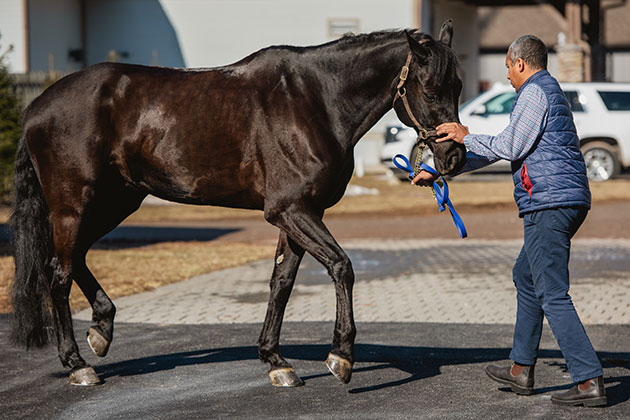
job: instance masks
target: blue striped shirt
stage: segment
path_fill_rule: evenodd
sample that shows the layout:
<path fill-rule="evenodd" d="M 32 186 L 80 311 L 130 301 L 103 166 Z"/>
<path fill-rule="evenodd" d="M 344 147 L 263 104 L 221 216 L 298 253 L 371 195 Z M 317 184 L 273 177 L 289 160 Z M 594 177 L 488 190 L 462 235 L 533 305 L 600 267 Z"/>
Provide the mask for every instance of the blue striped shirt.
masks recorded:
<path fill-rule="evenodd" d="M 469 134 L 464 137 L 464 144 L 467 150 L 466 155 L 467 160 L 460 174 L 484 167 L 502 159 L 510 161 L 515 161 L 525 157 L 544 130 L 547 121 L 549 105 L 546 96 L 541 88 L 534 84 L 528 84 L 519 96 L 510 116 L 510 123 L 503 131 L 496 136 L 481 134 Z"/>

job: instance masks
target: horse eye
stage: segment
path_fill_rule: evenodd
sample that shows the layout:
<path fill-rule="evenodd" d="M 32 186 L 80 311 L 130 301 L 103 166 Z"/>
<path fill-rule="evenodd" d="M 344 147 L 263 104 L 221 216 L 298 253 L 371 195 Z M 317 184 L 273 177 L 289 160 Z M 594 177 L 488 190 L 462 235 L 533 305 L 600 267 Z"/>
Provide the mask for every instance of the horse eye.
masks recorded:
<path fill-rule="evenodd" d="M 428 102 L 435 102 L 437 99 L 437 95 L 430 93 L 425 92 L 424 94 L 427 101 Z"/>

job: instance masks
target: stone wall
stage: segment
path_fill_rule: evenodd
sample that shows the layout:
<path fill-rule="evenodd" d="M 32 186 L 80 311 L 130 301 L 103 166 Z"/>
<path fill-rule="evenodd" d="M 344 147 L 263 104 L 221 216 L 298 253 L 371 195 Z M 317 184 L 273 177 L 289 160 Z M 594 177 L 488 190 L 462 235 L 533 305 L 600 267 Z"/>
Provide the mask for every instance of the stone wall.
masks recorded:
<path fill-rule="evenodd" d="M 579 45 L 574 45 L 568 44 L 564 46 L 556 48 L 558 60 L 557 80 L 561 82 L 581 82 L 585 81 L 584 72 L 584 53 L 582 49 Z"/>

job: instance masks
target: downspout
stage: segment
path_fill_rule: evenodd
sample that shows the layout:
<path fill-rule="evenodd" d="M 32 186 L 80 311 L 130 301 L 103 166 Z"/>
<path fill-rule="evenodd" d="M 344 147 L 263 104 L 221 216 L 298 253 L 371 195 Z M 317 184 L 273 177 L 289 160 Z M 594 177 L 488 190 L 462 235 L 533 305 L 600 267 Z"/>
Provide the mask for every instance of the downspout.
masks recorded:
<path fill-rule="evenodd" d="M 413 20 L 413 26 L 418 29 L 423 30 L 422 25 L 422 17 L 423 0 L 413 0 L 413 8 L 412 12 Z"/>
<path fill-rule="evenodd" d="M 25 73 L 28 73 L 30 70 L 30 50 L 29 45 L 30 41 L 29 32 L 29 11 L 28 0 L 22 0 L 23 20 L 23 31 L 25 51 L 24 57 Z"/>
<path fill-rule="evenodd" d="M 87 67 L 87 27 L 86 23 L 87 17 L 87 9 L 86 0 L 80 0 L 81 37 L 82 61 L 82 67 L 85 68 Z"/>

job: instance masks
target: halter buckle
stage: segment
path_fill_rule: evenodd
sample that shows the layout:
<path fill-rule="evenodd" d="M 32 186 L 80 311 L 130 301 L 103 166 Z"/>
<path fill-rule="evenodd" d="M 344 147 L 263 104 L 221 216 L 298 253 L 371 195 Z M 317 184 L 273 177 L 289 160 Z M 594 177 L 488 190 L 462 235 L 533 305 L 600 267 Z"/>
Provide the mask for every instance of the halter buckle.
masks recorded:
<path fill-rule="evenodd" d="M 405 82 L 408 76 L 409 71 L 409 67 L 407 66 L 403 66 L 401 70 L 400 79 Z"/>
<path fill-rule="evenodd" d="M 418 139 L 425 140 L 428 138 L 428 132 L 427 130 L 423 128 L 419 128 L 418 131 Z"/>

